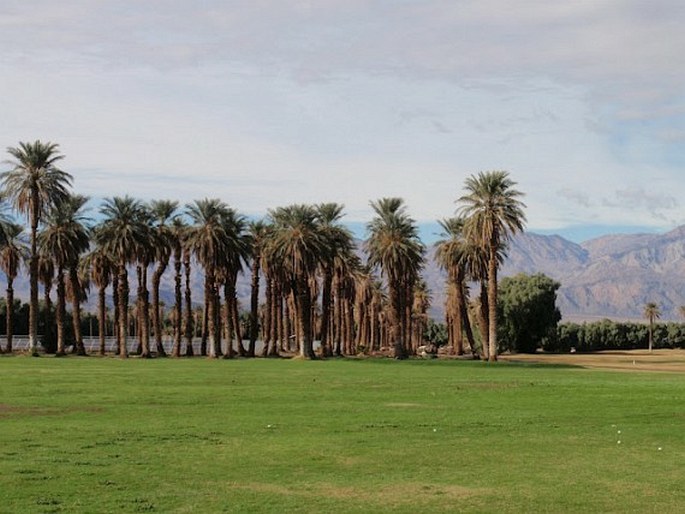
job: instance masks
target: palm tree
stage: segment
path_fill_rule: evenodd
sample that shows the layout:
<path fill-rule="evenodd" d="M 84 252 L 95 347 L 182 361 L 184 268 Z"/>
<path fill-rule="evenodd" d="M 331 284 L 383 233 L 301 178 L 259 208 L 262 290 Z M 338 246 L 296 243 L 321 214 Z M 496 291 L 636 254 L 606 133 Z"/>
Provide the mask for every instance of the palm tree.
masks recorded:
<path fill-rule="evenodd" d="M 297 321 L 302 334 L 302 343 L 300 347 L 300 356 L 307 359 L 315 358 L 313 347 L 312 300 L 311 281 L 315 274 L 324 250 L 324 241 L 319 230 L 317 210 L 313 206 L 299 204 L 270 210 L 269 215 L 274 227 L 268 245 L 269 260 L 282 266 L 288 286 L 295 301 Z"/>
<path fill-rule="evenodd" d="M 467 218 L 465 228 L 467 234 L 486 250 L 488 262 L 488 325 L 489 361 L 497 360 L 497 274 L 501 249 L 515 232 L 522 231 L 525 222 L 524 205 L 519 199 L 522 193 L 512 188 L 517 184 L 510 179 L 507 171 L 489 171 L 467 178 L 465 184 L 466 194 L 459 198 L 458 202 L 462 205 L 461 214 Z"/>
<path fill-rule="evenodd" d="M 451 337 L 452 351 L 458 355 L 463 355 L 463 332 L 470 333 L 470 325 L 468 316 L 464 316 L 468 302 L 466 285 L 467 261 L 467 252 L 468 244 L 464 237 L 463 231 L 464 227 L 464 218 L 454 217 L 439 221 L 445 239 L 438 241 L 436 248 L 435 258 L 438 263 L 448 274 L 448 303 L 446 311 L 446 316 L 448 320 L 448 332 Z M 469 340 L 474 355 L 473 341 Z"/>
<path fill-rule="evenodd" d="M 183 331 L 186 343 L 185 356 L 192 357 L 194 353 L 193 346 L 193 337 L 195 329 L 194 322 L 192 302 L 191 273 L 191 250 L 187 241 L 187 227 L 185 227 L 182 233 L 182 257 L 185 281 L 184 296 L 184 303 L 185 307 L 183 325 Z"/>
<path fill-rule="evenodd" d="M 64 157 L 58 151 L 58 144 L 36 141 L 32 143 L 20 142 L 18 147 L 10 147 L 6 149 L 13 159 L 9 163 L 14 167 L 9 171 L 0 174 L 0 179 L 4 193 L 18 211 L 25 215 L 30 225 L 29 275 L 30 281 L 29 326 L 29 352 L 33 355 L 37 355 L 38 307 L 38 259 L 37 242 L 38 226 L 51 207 L 58 205 L 67 197 L 72 178 L 69 174 L 59 169 L 56 164 Z"/>
<path fill-rule="evenodd" d="M 0 247 L 0 267 L 6 276 L 7 282 L 6 313 L 6 346 L 5 351 L 11 354 L 13 343 L 13 316 L 14 294 L 13 283 L 18 273 L 21 263 L 27 257 L 27 245 L 23 237 L 23 226 L 12 223 L 3 223 L 0 229 L 2 232 L 2 244 Z"/>
<path fill-rule="evenodd" d="M 250 237 L 247 231 L 247 221 L 233 209 L 228 209 L 223 221 L 225 233 L 226 252 L 223 260 L 220 265 L 225 301 L 225 324 L 227 332 L 227 356 L 233 356 L 233 336 L 235 335 L 236 343 L 239 355 L 243 356 L 247 353 L 242 343 L 242 337 L 236 290 L 236 286 L 238 274 L 242 272 L 244 263 L 248 261 L 250 252 Z"/>
<path fill-rule="evenodd" d="M 366 242 L 369 266 L 379 267 L 386 280 L 388 290 L 390 307 L 390 337 L 394 347 L 394 358 L 405 358 L 407 354 L 407 333 L 408 321 L 406 316 L 408 299 L 422 267 L 424 248 L 418 237 L 418 230 L 414 220 L 407 215 L 404 201 L 399 198 L 383 198 L 370 204 L 377 216 L 366 226 L 370 236 Z"/>
<path fill-rule="evenodd" d="M 168 265 L 172 253 L 176 246 L 176 239 L 173 225 L 174 219 L 178 217 L 178 202 L 166 200 L 151 201 L 150 208 L 153 221 L 152 228 L 154 240 L 154 251 L 157 264 L 152 277 L 152 322 L 155 339 L 156 351 L 159 356 L 165 355 L 162 341 L 161 314 L 159 296 L 161 278 Z"/>
<path fill-rule="evenodd" d="M 353 241 L 351 232 L 339 223 L 343 215 L 344 206 L 336 203 L 324 203 L 316 206 L 319 222 L 319 230 L 322 236 L 325 250 L 321 257 L 322 292 L 321 309 L 321 329 L 320 342 L 322 355 L 327 356 L 331 354 L 331 350 L 328 339 L 331 320 L 330 314 L 331 310 L 333 273 L 336 261 L 348 259 L 353 252 Z"/>
<path fill-rule="evenodd" d="M 87 250 L 90 243 L 90 230 L 87 225 L 88 220 L 83 213 L 88 197 L 80 195 L 72 195 L 62 200 L 60 204 L 52 207 L 47 216 L 45 225 L 37 237 L 43 255 L 51 254 L 54 260 L 57 271 L 58 313 L 57 311 L 58 345 L 57 351 L 58 355 L 64 355 L 64 326 L 65 305 L 67 293 L 65 280 L 68 280 L 69 294 L 72 301 L 72 318 L 75 340 L 74 350 L 81 355 L 85 355 L 85 350 L 81 334 L 80 323 L 80 306 L 84 292 L 78 274 L 78 268 L 80 255 Z"/>
<path fill-rule="evenodd" d="M 172 221 L 172 228 L 170 234 L 171 244 L 173 248 L 174 264 L 174 282 L 175 286 L 174 291 L 174 314 L 173 318 L 174 328 L 174 343 L 172 353 L 173 357 L 180 357 L 181 353 L 182 329 L 183 298 L 182 293 L 182 278 L 183 248 L 183 232 L 185 229 L 185 224 L 180 216 L 175 216 Z"/>
<path fill-rule="evenodd" d="M 246 356 L 255 357 L 255 348 L 259 327 L 259 294 L 260 272 L 263 246 L 270 226 L 263 220 L 249 222 L 248 227 L 250 249 L 251 267 L 251 286 L 250 309 L 250 321 L 249 344 Z"/>
<path fill-rule="evenodd" d="M 654 321 L 661 318 L 661 312 L 657 304 L 653 302 L 650 302 L 645 305 L 643 313 L 644 317 L 648 319 L 649 325 L 649 336 L 648 349 L 651 354 L 653 347 L 653 335 Z"/>
<path fill-rule="evenodd" d="M 220 352 L 218 337 L 218 315 L 217 270 L 220 265 L 226 261 L 230 252 L 225 222 L 230 213 L 228 206 L 218 199 L 202 199 L 186 206 L 186 213 L 192 222 L 187 231 L 187 243 L 204 269 L 205 278 L 205 312 L 208 325 L 209 356 L 215 358 L 219 356 Z"/>
<path fill-rule="evenodd" d="M 148 239 L 148 230 L 145 221 L 144 205 L 138 200 L 126 196 L 105 199 L 100 211 L 104 218 L 95 231 L 95 242 L 111 255 L 117 267 L 117 294 L 116 315 L 119 325 L 117 333 L 118 344 L 120 357 L 124 358 L 128 356 L 127 336 L 128 332 L 128 310 L 129 288 L 127 266 L 136 261 L 139 254 L 138 249 L 146 244 Z"/>
<path fill-rule="evenodd" d="M 100 246 L 96 246 L 91 252 L 86 255 L 82 261 L 82 267 L 85 272 L 98 289 L 98 315 L 99 351 L 100 355 L 104 355 L 106 350 L 106 289 L 110 284 L 112 280 L 112 275 L 115 270 L 115 263 L 104 247 Z"/>

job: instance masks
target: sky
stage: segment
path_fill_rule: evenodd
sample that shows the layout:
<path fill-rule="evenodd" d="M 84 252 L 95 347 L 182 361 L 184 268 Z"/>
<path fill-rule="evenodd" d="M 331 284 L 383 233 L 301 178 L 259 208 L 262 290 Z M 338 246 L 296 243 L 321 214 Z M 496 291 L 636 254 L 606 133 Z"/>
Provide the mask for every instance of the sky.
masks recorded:
<path fill-rule="evenodd" d="M 466 178 L 481 171 L 507 170 L 525 196 L 528 231 L 558 234 L 577 241 L 612 232 L 663 232 L 684 224 L 685 104 L 685 4 L 680 0 L 471 1 L 451 0 L 210 0 L 189 2 L 178 0 L 2 0 L 0 7 L 0 149 L 39 139 L 58 143 L 63 154 L 62 168 L 73 175 L 75 191 L 92 196 L 95 206 L 104 197 L 128 194 L 144 200 L 170 198 L 184 203 L 201 198 L 219 198 L 246 215 L 260 218 L 271 208 L 296 203 L 338 202 L 345 205 L 346 220 L 361 233 L 373 214 L 368 202 L 384 197 L 401 196 L 428 241 L 438 235 L 435 220 L 453 216 Z"/>

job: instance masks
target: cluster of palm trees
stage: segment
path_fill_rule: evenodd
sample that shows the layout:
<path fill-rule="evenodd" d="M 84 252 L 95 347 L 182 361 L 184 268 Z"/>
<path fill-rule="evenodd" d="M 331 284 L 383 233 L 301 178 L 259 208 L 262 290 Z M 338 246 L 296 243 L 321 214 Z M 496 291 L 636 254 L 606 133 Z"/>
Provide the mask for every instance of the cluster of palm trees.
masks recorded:
<path fill-rule="evenodd" d="M 390 348 L 397 359 L 413 354 L 421 344 L 431 298 L 421 277 L 425 254 L 416 225 L 400 198 L 384 198 L 370 203 L 375 215 L 367 225 L 368 237 L 364 248 L 367 260 L 363 263 L 352 235 L 342 223 L 343 208 L 340 204 L 291 205 L 270 210 L 264 220 L 250 221 L 218 199 L 197 200 L 181 208 L 176 201 L 160 200 L 146 203 L 128 196 L 104 199 L 97 224 L 86 216 L 86 197 L 71 192 L 72 177 L 57 166 L 62 157 L 56 144 L 37 141 L 9 148 L 11 170 L 0 175 L 2 199 L 28 219 L 29 243 L 22 241 L 23 227 L 4 219 L 0 236 L 0 265 L 8 278 L 7 301 L 12 305 L 12 285 L 22 262 L 27 262 L 30 281 L 29 352 L 38 352 L 39 282 L 43 287 L 46 316 L 53 316 L 51 290 L 56 289 L 54 319 L 45 320 L 46 331 L 56 326 L 57 354 L 64 354 L 69 345 L 77 353 L 86 353 L 80 327 L 81 306 L 92 286 L 98 290 L 100 353 L 105 353 L 107 294 L 110 290 L 117 352 L 122 358 L 129 354 L 130 274 L 136 273 L 137 353 L 144 357 L 165 354 L 160 289 L 163 274 L 173 261 L 174 300 L 168 316 L 173 339 L 172 356 L 192 355 L 195 327 L 191 289 L 191 266 L 201 266 L 204 280 L 201 353 L 211 357 L 254 356 L 260 339 L 265 357 L 295 350 L 304 358 L 315 358 L 315 340 L 323 357 Z M 467 194 L 460 199 L 462 217 L 442 221 L 449 238 L 441 242 L 437 256 L 449 274 L 451 339 L 461 353 L 465 333 L 472 349 L 476 348 L 465 308 L 468 296 L 467 279 L 479 280 L 488 293 L 481 295 L 485 324 L 481 331 L 483 340 L 489 339 L 489 359 L 496 358 L 496 275 L 508 237 L 525 222 L 519 195 L 505 172 L 489 172 L 467 179 Z M 249 268 L 252 273 L 248 327 L 241 325 L 236 290 L 237 278 Z M 65 341 L 66 303 L 70 301 L 75 340 Z M 12 350 L 11 309 L 7 308 L 7 349 Z"/>
<path fill-rule="evenodd" d="M 522 230 L 525 222 L 524 205 L 520 199 L 522 193 L 514 188 L 515 184 L 504 170 L 480 173 L 465 180 L 465 194 L 458 199 L 460 215 L 440 221 L 444 237 L 437 245 L 436 258 L 441 266 L 448 273 L 446 315 L 449 343 L 457 354 L 464 353 L 464 335 L 475 357 L 477 350 L 470 319 L 475 318 L 478 322 L 481 341 L 480 357 L 492 361 L 497 360 L 497 272 L 504 258 L 508 242 L 512 235 Z M 473 316 L 469 317 L 469 282 L 478 282 L 481 290 L 479 300 L 471 304 Z"/>

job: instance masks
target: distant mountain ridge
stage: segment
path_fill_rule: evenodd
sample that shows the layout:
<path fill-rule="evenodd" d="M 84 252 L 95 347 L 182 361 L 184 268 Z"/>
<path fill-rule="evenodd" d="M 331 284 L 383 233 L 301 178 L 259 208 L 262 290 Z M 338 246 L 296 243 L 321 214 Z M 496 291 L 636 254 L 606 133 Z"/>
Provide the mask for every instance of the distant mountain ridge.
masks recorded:
<path fill-rule="evenodd" d="M 619 234 L 602 236 L 579 244 L 569 241 L 558 235 L 541 235 L 529 232 L 516 235 L 510 243 L 507 258 L 500 272 L 500 278 L 521 272 L 530 273 L 542 272 L 561 283 L 557 303 L 564 320 L 580 321 L 605 318 L 641 320 L 644 306 L 648 301 L 659 304 L 663 320 L 681 320 L 679 309 L 685 304 L 685 225 L 664 234 Z M 444 317 L 445 275 L 434 261 L 435 246 L 427 248 L 426 265 L 423 273 L 433 298 L 430 314 L 437 319 Z M 173 266 L 170 265 L 162 278 L 160 298 L 169 306 L 173 303 Z M 249 269 L 246 275 L 240 275 L 237 286 L 238 297 L 244 309 L 249 305 L 250 284 Z M 193 266 L 191 278 L 194 302 L 201 303 L 203 291 L 201 267 Z M 26 300 L 28 295 L 28 279 L 22 273 L 15 282 L 16 297 Z M 87 309 L 94 312 L 96 293 L 92 291 Z M 133 274 L 130 285 L 133 299 L 136 286 Z M 0 286 L 5 287 L 5 276 L 0 272 Z"/>
<path fill-rule="evenodd" d="M 662 319 L 679 319 L 679 307 L 685 304 L 685 225 L 664 234 L 607 235 L 578 244 L 569 241 L 559 236 L 545 236 L 532 233 L 519 234 L 512 241 L 500 276 L 508 276 L 521 272 L 531 273 L 542 272 L 561 282 L 557 303 L 565 320 L 590 320 L 605 317 L 617 319 L 643 319 L 642 311 L 646 302 L 656 302 L 662 311 Z"/>

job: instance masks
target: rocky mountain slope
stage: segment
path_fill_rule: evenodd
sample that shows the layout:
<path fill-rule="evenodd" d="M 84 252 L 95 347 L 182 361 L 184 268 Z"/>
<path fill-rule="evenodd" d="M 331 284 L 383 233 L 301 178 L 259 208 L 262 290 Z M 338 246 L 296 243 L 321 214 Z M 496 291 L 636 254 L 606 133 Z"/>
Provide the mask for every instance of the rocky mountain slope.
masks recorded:
<path fill-rule="evenodd" d="M 565 319 L 588 320 L 606 317 L 621 319 L 642 319 L 643 306 L 648 302 L 657 302 L 662 312 L 662 319 L 679 319 L 679 307 L 685 304 L 685 226 L 664 234 L 607 235 L 577 245 L 558 236 L 544 236 L 528 233 L 516 236 L 512 242 L 501 275 L 506 276 L 521 272 L 531 273 L 542 272 L 559 281 L 561 285 L 558 295 L 558 305 Z"/>

